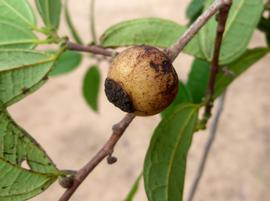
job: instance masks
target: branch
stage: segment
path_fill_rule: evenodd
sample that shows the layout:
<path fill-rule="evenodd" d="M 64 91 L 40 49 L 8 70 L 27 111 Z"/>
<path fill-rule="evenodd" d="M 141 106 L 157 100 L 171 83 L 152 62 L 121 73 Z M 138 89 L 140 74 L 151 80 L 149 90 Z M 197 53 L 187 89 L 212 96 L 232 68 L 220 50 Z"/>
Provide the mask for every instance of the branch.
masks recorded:
<path fill-rule="evenodd" d="M 67 49 L 81 52 L 88 52 L 94 54 L 106 56 L 112 57 L 116 55 L 117 53 L 113 51 L 111 51 L 107 49 L 103 48 L 99 46 L 94 45 L 88 46 L 86 46 L 78 44 L 68 41 L 66 42 L 67 48 Z"/>
<path fill-rule="evenodd" d="M 206 96 L 204 117 L 203 121 L 206 122 L 210 118 L 213 105 L 213 99 L 216 77 L 219 70 L 219 59 L 222 41 L 226 23 L 228 16 L 229 11 L 232 3 L 232 0 L 228 1 L 227 0 L 227 4 L 224 4 L 222 8 L 220 10 L 218 22 L 216 38 L 215 42 L 215 46 L 211 65 L 211 69 L 210 78 L 208 83 L 208 87 L 206 92 Z"/>
<path fill-rule="evenodd" d="M 213 106 L 213 97 L 216 78 L 219 68 L 219 59 L 222 41 L 226 23 L 228 16 L 229 11 L 233 0 L 230 0 L 220 8 L 217 30 L 215 45 L 211 68 L 211 72 L 207 90 L 206 95 L 206 101 L 204 117 L 203 121 L 207 122 L 211 115 L 211 111 Z M 191 189 L 187 199 L 187 201 L 192 201 L 193 198 L 196 192 L 204 170 L 209 153 L 216 136 L 217 132 L 218 125 L 223 109 L 225 101 L 225 92 L 221 98 L 218 106 L 218 110 L 211 128 L 210 129 L 210 134 L 205 147 L 202 158 L 200 162 L 196 177 L 191 187 Z"/>
<path fill-rule="evenodd" d="M 171 60 L 171 61 L 175 60 L 175 59 L 188 43 L 196 34 L 207 22 L 217 11 L 225 5 L 229 5 L 231 4 L 231 0 L 216 0 L 201 16 L 197 18 L 197 19 L 186 31 L 178 40 L 177 42 L 167 49 L 165 51 L 168 56 Z"/>
<path fill-rule="evenodd" d="M 187 201 L 192 201 L 195 194 L 197 190 L 198 186 L 203 174 L 205 167 L 209 154 L 211 148 L 213 144 L 217 134 L 217 131 L 220 119 L 221 116 L 224 108 L 226 95 L 226 91 L 221 97 L 220 99 L 217 108 L 218 106 L 217 112 L 213 120 L 213 123 L 210 129 L 209 137 L 205 145 L 204 151 L 200 162 L 199 165 L 196 176 L 192 184 L 190 191 L 188 195 Z"/>
<path fill-rule="evenodd" d="M 112 164 L 112 163 L 116 162 L 116 158 L 112 156 L 113 151 L 115 146 L 123 134 L 126 129 L 135 117 L 135 115 L 133 114 L 127 114 L 120 122 L 114 125 L 112 129 L 114 131 L 109 139 L 101 149 L 89 162 L 76 173 L 74 177 L 73 184 L 70 188 L 68 188 L 59 200 L 60 201 L 68 201 L 75 191 L 84 180 L 104 158 L 108 157 L 108 163 Z"/>

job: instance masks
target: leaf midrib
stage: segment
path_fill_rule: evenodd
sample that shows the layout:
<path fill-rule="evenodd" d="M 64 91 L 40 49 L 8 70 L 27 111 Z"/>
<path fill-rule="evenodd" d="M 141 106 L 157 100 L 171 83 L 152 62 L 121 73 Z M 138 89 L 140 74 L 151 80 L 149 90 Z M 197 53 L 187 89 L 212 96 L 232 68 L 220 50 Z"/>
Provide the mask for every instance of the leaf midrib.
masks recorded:
<path fill-rule="evenodd" d="M 30 22 L 29 22 L 27 18 L 26 19 L 23 15 L 19 14 L 21 13 L 19 12 L 9 4 L 5 1 L 7 0 L 2 0 L 3 3 L 14 13 L 20 18 L 22 19 L 20 20 L 22 20 L 31 27 L 33 28 L 35 26 Z"/>
<path fill-rule="evenodd" d="M 183 125 L 184 125 L 179 132 L 179 133 L 183 133 L 184 130 L 186 130 L 186 128 L 189 122 L 192 118 L 194 114 L 196 111 L 195 107 L 192 112 L 190 114 L 187 119 L 184 123 Z M 169 170 L 167 176 L 168 174 L 167 185 L 169 185 L 170 177 L 171 179 L 172 168 L 171 168 L 173 164 L 174 160 L 170 160 L 169 165 L 168 163 L 168 168 Z M 180 138 L 179 136 L 178 141 L 173 152 L 171 159 L 174 159 L 176 155 L 177 151 L 177 147 L 179 147 L 179 145 L 183 136 L 184 135 L 180 135 Z M 169 191 L 167 190 L 166 191 L 166 200 L 168 200 L 169 195 Z M 189 107 L 192 105 L 189 105 L 185 107 Z M 183 110 L 185 108 L 184 106 Z M 169 188 L 165 188 L 167 189 Z"/>

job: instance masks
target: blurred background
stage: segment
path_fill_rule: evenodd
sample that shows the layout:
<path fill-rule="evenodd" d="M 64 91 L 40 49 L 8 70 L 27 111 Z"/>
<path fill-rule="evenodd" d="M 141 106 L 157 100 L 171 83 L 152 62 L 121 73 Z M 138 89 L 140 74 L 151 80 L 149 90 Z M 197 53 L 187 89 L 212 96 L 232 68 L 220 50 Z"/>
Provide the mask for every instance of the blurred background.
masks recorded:
<path fill-rule="evenodd" d="M 269 83 L 270 67 L 270 56 L 267 56 L 255 65 L 231 85 L 228 91 L 225 109 L 221 120 L 217 138 L 212 150 L 201 182 L 194 201 L 270 201 L 270 195 L 270 101 L 270 87 Z M 84 59 L 81 67 L 69 74 L 53 78 L 37 92 L 21 101 L 9 109 L 13 116 L 19 124 L 35 137 L 45 149 L 60 169 L 77 169 L 83 166 L 97 151 L 101 147 L 111 134 L 111 126 L 122 118 L 124 113 L 117 109 L 106 100 L 102 85 L 99 104 L 99 113 L 93 113 L 82 97 L 82 78 L 90 64 L 88 59 Z M 115 154 L 118 158 L 118 162 L 110 167 L 105 161 L 96 168 L 71 199 L 73 201 L 123 201 L 134 181 L 142 170 L 144 157 L 153 131 L 161 118 L 157 115 L 152 117 L 136 118 L 120 141 L 115 150 Z M 170 19 L 182 24 L 186 24 L 185 10 L 190 0 L 150 0 L 146 1 L 140 0 L 96 0 L 96 27 L 99 37 L 109 26 L 124 20 L 145 17 L 158 17 Z M 91 41 L 89 23 L 89 2 L 84 0 L 70 0 L 70 8 L 74 22 L 85 41 Z M 185 192 L 188 192 L 190 184 L 194 177 L 208 132 L 195 133 L 193 143 L 188 158 Z M 174 64 L 180 78 L 185 81 L 192 61 L 192 57 L 181 54 L 174 63 Z M 64 190 L 55 184 L 42 194 L 31 200 L 38 201 L 44 200 L 49 201 L 57 200 Z M 250 46 L 255 47 L 265 45 L 263 34 L 256 32 Z M 142 182 L 135 200 L 142 201 L 147 201 Z M 101 66 L 103 81 L 106 77 L 108 63 L 102 61 Z M 65 35 L 69 33 L 63 20 L 59 34 Z"/>

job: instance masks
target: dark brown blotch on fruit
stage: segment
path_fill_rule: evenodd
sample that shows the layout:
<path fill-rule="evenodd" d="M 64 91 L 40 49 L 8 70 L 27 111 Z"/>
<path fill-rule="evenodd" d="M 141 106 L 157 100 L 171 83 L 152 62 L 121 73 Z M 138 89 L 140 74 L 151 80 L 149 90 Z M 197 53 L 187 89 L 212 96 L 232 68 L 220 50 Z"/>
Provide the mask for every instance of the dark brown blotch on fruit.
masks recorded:
<path fill-rule="evenodd" d="M 150 67 L 152 68 L 157 72 L 159 72 L 159 67 L 160 65 L 155 63 L 154 61 L 150 61 Z"/>
<path fill-rule="evenodd" d="M 125 112 L 132 113 L 135 111 L 133 105 L 132 101 L 130 97 L 123 89 L 120 84 L 119 84 L 115 81 L 111 79 L 107 78 L 105 81 L 105 93 L 109 101 L 115 105 L 117 107 L 118 107 Z"/>

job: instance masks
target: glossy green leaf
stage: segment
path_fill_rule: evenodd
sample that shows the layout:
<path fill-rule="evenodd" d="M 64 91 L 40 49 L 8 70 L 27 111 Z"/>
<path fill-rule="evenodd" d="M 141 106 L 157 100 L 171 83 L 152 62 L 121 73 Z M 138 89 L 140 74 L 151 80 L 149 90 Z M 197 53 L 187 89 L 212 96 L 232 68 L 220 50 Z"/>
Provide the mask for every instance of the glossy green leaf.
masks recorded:
<path fill-rule="evenodd" d="M 50 55 L 35 51 L 25 50 L 8 50 L 0 50 L 0 103 L 3 105 L 8 106 L 17 101 L 18 101 L 41 86 L 47 79 L 48 74 L 52 67 L 56 58 L 54 55 Z"/>
<path fill-rule="evenodd" d="M 51 72 L 50 71 L 50 76 L 55 76 L 62 75 L 62 74 L 70 72 L 77 68 L 80 64 L 82 60 L 82 56 L 80 53 L 69 51 L 67 51 L 61 55 L 55 64 Z"/>
<path fill-rule="evenodd" d="M 44 23 L 47 27 L 56 29 L 59 27 L 61 10 L 61 0 L 35 0 L 37 7 L 41 17 L 42 17 Z"/>
<path fill-rule="evenodd" d="M 192 97 L 190 92 L 181 80 L 179 80 L 179 84 L 178 93 L 175 99 L 161 114 L 162 118 L 173 113 L 175 107 L 176 107 L 182 103 L 191 102 L 192 102 Z"/>
<path fill-rule="evenodd" d="M 68 0 L 65 0 L 64 8 L 64 12 L 65 20 L 68 26 L 70 32 L 75 41 L 79 44 L 83 44 L 82 40 L 77 31 L 72 21 L 69 10 L 68 9 Z"/>
<path fill-rule="evenodd" d="M 104 47 L 110 47 L 114 48 L 123 46 L 140 45 L 150 45 L 159 47 L 166 48 L 175 43 L 180 36 L 184 33 L 185 27 L 178 24 L 172 21 L 158 18 L 144 18 L 140 19 L 137 19 L 125 21 L 117 24 L 107 29 L 101 38 L 101 45 Z M 193 39 L 189 44 L 184 50 L 187 53 L 195 56 L 200 58 L 204 58 L 202 52 L 200 51 L 198 39 Z"/>
<path fill-rule="evenodd" d="M 36 19 L 35 21 L 35 16 L 27 0 L 0 0 L 0 19 L 2 20 L 9 21 L 10 23 L 22 26 L 31 27 L 31 28 L 35 27 Z"/>
<path fill-rule="evenodd" d="M 235 60 L 241 56 L 246 50 L 251 38 L 254 31 L 260 19 L 263 8 L 263 0 L 234 0 L 229 15 L 227 22 L 226 27 L 223 38 L 220 59 L 220 64 L 227 64 Z M 200 44 L 200 48 L 203 53 L 205 58 L 209 61 L 211 61 L 214 49 L 215 40 L 216 34 L 217 21 L 213 17 L 201 30 L 199 33 Z M 214 0 L 207 0 L 206 7 L 211 4 Z"/>
<path fill-rule="evenodd" d="M 20 48 L 24 49 L 31 48 L 35 47 L 38 42 L 38 41 L 37 37 L 33 34 L 31 30 L 23 26 L 12 23 L 8 21 L 2 21 L 0 18 L 0 48 L 10 48 L 8 49 L 14 48 L 18 49 Z"/>
<path fill-rule="evenodd" d="M 227 70 L 234 74 L 233 76 L 227 75 L 226 77 L 223 72 L 219 72 L 217 76 L 217 79 L 215 87 L 215 92 L 214 96 L 217 97 L 221 95 L 224 91 L 234 80 L 248 69 L 254 64 L 266 55 L 266 54 L 270 52 L 270 49 L 264 48 L 257 48 L 255 49 L 247 50 L 242 56 L 232 63 L 228 65 L 228 66 Z"/>
<path fill-rule="evenodd" d="M 185 178 L 185 174 L 187 154 L 192 140 L 193 133 L 195 129 L 198 117 L 198 111 L 199 107 L 196 105 L 184 103 L 177 107 L 172 114 L 163 119 L 155 130 L 149 147 L 147 153 L 144 164 L 144 178 L 145 188 L 149 201 L 181 201 L 183 196 L 183 191 Z"/>
<path fill-rule="evenodd" d="M 141 178 L 142 178 L 142 174 L 141 173 L 135 181 L 132 187 L 125 200 L 126 201 L 133 201 L 136 194 L 138 190 Z"/>
<path fill-rule="evenodd" d="M 205 95 L 208 82 L 210 75 L 210 64 L 207 62 L 199 59 L 195 59 L 193 63 L 189 75 L 187 83 L 187 87 L 191 93 L 192 94 L 192 98 L 194 103 L 200 103 L 202 102 Z"/>
<path fill-rule="evenodd" d="M 101 76 L 99 70 L 97 66 L 91 66 L 85 75 L 83 82 L 83 94 L 86 101 L 91 108 L 95 111 L 99 110 L 98 109 L 98 98 L 100 86 Z"/>
<path fill-rule="evenodd" d="M 61 173 L 56 167 L 51 160 L 37 142 L 25 131 L 16 124 L 11 118 L 6 111 L 2 109 L 0 112 L 0 190 L 0 200 L 11 201 L 21 201 L 32 197 L 44 191 L 48 186 L 54 182 Z M 21 165 L 25 162 L 29 166 L 29 170 L 24 166 Z"/>

